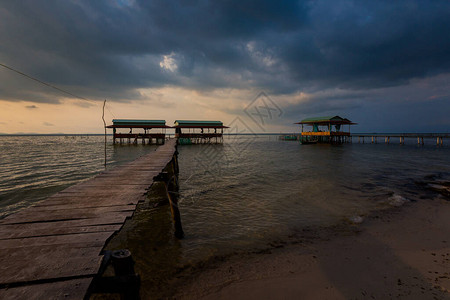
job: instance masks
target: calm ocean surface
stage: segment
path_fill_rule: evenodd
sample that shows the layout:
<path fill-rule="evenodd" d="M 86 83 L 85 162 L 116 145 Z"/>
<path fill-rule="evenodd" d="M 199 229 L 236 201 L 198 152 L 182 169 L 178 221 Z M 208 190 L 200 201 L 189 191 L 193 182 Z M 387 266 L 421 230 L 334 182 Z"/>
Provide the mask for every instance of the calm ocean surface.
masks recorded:
<path fill-rule="evenodd" d="M 273 241 L 282 240 L 302 228 L 331 226 L 345 220 L 360 222 L 371 212 L 414 201 L 420 201 L 443 196 L 424 187 L 424 183 L 450 182 L 450 148 L 446 139 L 443 147 L 437 147 L 434 140 L 426 141 L 425 146 L 418 146 L 412 138 L 404 145 L 392 142 L 388 144 L 303 145 L 293 141 L 278 141 L 278 136 L 230 136 L 220 145 L 193 145 L 179 146 L 180 187 L 179 196 L 181 215 L 186 238 L 179 241 L 174 238 L 168 205 L 155 205 L 164 198 L 156 185 L 151 193 L 149 202 L 142 206 L 136 216 L 112 242 L 110 247 L 128 247 L 142 262 L 138 269 L 143 275 L 143 285 L 162 286 L 177 269 L 215 257 L 263 248 Z M 0 217 L 28 206 L 69 186 L 93 176 L 103 170 L 104 146 L 102 136 L 32 136 L 0 136 Z M 154 150 L 157 146 L 137 145 L 112 146 L 110 138 L 107 148 L 108 169 Z"/>

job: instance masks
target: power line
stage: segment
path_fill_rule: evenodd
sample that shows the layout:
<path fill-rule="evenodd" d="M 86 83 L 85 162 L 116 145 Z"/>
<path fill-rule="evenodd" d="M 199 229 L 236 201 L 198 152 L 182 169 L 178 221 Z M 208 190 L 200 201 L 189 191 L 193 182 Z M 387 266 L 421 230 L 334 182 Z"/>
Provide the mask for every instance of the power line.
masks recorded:
<path fill-rule="evenodd" d="M 77 98 L 88 101 L 93 101 L 64 90 L 53 85 L 40 80 L 36 78 L 26 74 L 20 71 L 1 63 L 0 62 L 0 66 L 1 66 L 12 71 L 17 73 L 21 75 L 37 82 L 44 85 L 74 97 Z"/>
<path fill-rule="evenodd" d="M 116 118 L 112 111 L 110 110 L 109 106 L 110 105 L 106 106 L 106 108 L 111 114 L 114 118 Z"/>

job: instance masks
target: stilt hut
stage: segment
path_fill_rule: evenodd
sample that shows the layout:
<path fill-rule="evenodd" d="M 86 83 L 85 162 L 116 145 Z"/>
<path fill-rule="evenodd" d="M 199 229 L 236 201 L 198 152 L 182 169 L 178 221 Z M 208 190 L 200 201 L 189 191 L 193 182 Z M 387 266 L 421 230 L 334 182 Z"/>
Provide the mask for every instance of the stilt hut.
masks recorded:
<path fill-rule="evenodd" d="M 223 125 L 222 121 L 206 121 L 184 120 L 175 120 L 173 128 L 175 128 L 175 135 L 179 140 L 180 144 L 207 143 L 223 143 L 223 129 L 228 127 Z"/>
<path fill-rule="evenodd" d="M 125 119 L 112 119 L 112 125 L 106 126 L 113 129 L 113 143 L 116 144 L 116 142 L 121 144 L 124 142 L 136 144 L 140 141 L 144 144 L 164 144 L 166 131 L 166 128 L 170 128 L 170 126 L 167 126 L 165 120 L 147 120 Z"/>
<path fill-rule="evenodd" d="M 349 142 L 351 137 L 350 132 L 350 125 L 355 125 L 358 123 L 354 123 L 348 119 L 337 116 L 333 116 L 331 117 L 321 117 L 311 118 L 305 119 L 300 122 L 296 123 L 301 125 L 301 134 L 300 141 L 305 144 L 312 143 L 340 143 Z M 309 129 L 305 126 L 311 126 L 309 131 L 304 131 Z"/>

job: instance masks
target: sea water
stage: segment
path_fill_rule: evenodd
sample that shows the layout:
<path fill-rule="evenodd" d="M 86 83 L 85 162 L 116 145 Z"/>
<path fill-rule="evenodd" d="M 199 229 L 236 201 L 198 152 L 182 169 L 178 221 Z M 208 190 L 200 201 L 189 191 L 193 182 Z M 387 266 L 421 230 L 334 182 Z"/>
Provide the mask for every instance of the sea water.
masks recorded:
<path fill-rule="evenodd" d="M 71 185 L 94 176 L 105 169 L 104 165 L 105 157 L 104 137 L 89 135 L 63 136 L 38 136 L 0 136 L 0 218 L 39 201 Z M 133 147 L 113 147 L 111 140 L 107 144 L 107 168 L 113 167 L 127 161 L 131 161 L 144 154 L 156 149 L 156 146 L 140 145 Z"/>
<path fill-rule="evenodd" d="M 303 145 L 295 141 L 279 141 L 275 135 L 254 135 L 250 136 L 226 136 L 223 144 L 182 145 L 178 146 L 180 171 L 178 198 L 185 238 L 181 240 L 174 239 L 170 213 L 167 205 L 159 205 L 166 198 L 156 184 L 150 192 L 148 203 L 140 207 L 136 215 L 110 243 L 109 248 L 128 247 L 139 261 L 137 268 L 143 280 L 143 292 L 153 295 L 163 288 L 178 270 L 218 257 L 265 248 L 273 241 L 282 241 L 303 228 L 332 226 L 344 221 L 359 224 L 371 213 L 417 201 L 426 201 L 444 196 L 429 187 L 447 188 L 450 177 L 450 148 L 444 140 L 444 146 L 437 146 L 430 140 L 423 146 L 407 140 L 405 145 L 394 143 L 325 145 L 327 144 Z M 0 216 L 4 216 L 25 208 L 71 185 L 94 176 L 104 169 L 104 136 L 0 136 Z M 106 161 L 109 169 L 155 150 L 156 145 L 112 145 L 111 137 L 108 137 Z"/>

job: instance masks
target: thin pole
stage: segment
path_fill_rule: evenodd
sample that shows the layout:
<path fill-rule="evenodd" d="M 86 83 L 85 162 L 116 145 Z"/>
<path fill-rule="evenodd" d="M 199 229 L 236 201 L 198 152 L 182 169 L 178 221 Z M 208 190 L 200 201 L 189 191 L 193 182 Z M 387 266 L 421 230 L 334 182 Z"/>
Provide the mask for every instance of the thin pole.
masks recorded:
<path fill-rule="evenodd" d="M 107 140 L 106 123 L 104 117 L 106 101 L 106 99 L 105 98 L 103 105 L 102 118 L 104 125 L 104 166 L 106 170 L 107 160 L 107 150 L 106 146 L 107 144 Z"/>

